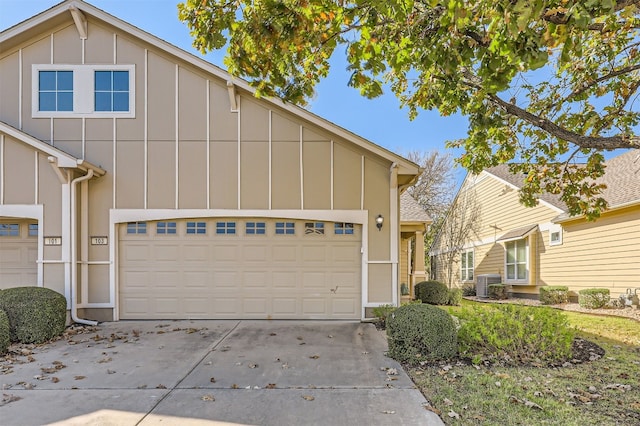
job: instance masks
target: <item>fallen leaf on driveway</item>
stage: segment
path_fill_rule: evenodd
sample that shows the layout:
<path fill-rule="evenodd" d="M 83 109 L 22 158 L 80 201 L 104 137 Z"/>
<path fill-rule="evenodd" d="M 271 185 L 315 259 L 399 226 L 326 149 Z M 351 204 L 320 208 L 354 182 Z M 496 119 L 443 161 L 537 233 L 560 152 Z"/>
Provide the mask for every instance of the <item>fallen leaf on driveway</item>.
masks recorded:
<path fill-rule="evenodd" d="M 215 399 L 213 395 L 208 394 L 201 397 L 202 401 L 215 401 Z"/>
<path fill-rule="evenodd" d="M 258 364 L 250 363 L 248 366 L 249 368 L 254 369 L 258 367 Z"/>
<path fill-rule="evenodd" d="M 275 336 L 278 334 L 271 332 L 273 333 L 268 334 L 271 336 Z"/>
<path fill-rule="evenodd" d="M 81 375 L 78 375 L 74 376 L 74 379 L 77 380 L 82 380 L 86 378 L 86 376 Z"/>
<path fill-rule="evenodd" d="M 167 387 L 165 385 L 161 384 L 160 384 L 156 386 L 156 389 L 167 389 Z"/>
<path fill-rule="evenodd" d="M 113 370 L 108 369 L 107 372 L 107 374 L 115 374 L 116 372 L 117 371 Z"/>
<path fill-rule="evenodd" d="M 313 355 L 308 358 L 312 359 L 318 359 L 319 357 L 319 355 Z"/>
<path fill-rule="evenodd" d="M 274 389 L 276 388 L 276 384 L 274 383 L 270 383 L 264 388 L 269 389 Z"/>
<path fill-rule="evenodd" d="M 388 368 L 386 372 L 387 375 L 398 375 L 398 373 L 397 369 L 393 368 Z"/>
<path fill-rule="evenodd" d="M 17 401 L 21 399 L 21 397 L 9 394 L 4 394 L 3 393 L 2 398 L 0 401 L 0 407 L 9 403 Z"/>
<path fill-rule="evenodd" d="M 331 335 L 326 336 L 329 338 L 333 338 L 334 336 L 330 334 Z"/>
<path fill-rule="evenodd" d="M 442 414 L 442 411 L 426 403 L 423 406 L 425 409 L 434 413 L 439 416 Z"/>
<path fill-rule="evenodd" d="M 51 381 L 54 383 L 57 383 L 61 380 L 57 377 L 51 377 Z"/>
<path fill-rule="evenodd" d="M 211 377 L 210 380 L 211 383 L 215 383 L 216 381 L 217 380 L 213 377 Z"/>
<path fill-rule="evenodd" d="M 307 395 L 303 395 L 302 398 L 308 401 L 313 401 L 315 398 L 313 396 Z"/>
<path fill-rule="evenodd" d="M 111 357 L 108 357 L 104 358 L 98 361 L 98 363 L 106 363 L 112 361 L 112 358 Z"/>
<path fill-rule="evenodd" d="M 232 384 L 231 387 L 233 389 L 239 389 L 239 386 L 236 384 Z"/>
<path fill-rule="evenodd" d="M 385 410 L 381 412 L 384 414 L 395 414 L 396 412 L 392 410 Z"/>
<path fill-rule="evenodd" d="M 299 336 L 298 335 L 297 340 L 303 340 L 305 339 L 301 336 Z"/>
<path fill-rule="evenodd" d="M 147 386 L 145 383 L 144 385 L 140 385 L 136 388 L 139 389 L 146 389 L 147 387 Z"/>

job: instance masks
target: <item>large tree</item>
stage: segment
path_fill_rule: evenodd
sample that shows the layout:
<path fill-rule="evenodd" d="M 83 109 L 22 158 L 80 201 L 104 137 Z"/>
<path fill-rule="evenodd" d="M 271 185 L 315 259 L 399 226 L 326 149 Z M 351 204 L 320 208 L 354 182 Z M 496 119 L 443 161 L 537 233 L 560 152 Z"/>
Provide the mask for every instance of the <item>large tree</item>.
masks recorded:
<path fill-rule="evenodd" d="M 469 119 L 468 138 L 449 142 L 450 146 L 465 148 L 458 162 L 475 174 L 488 166 L 509 162 L 513 172 L 524 172 L 527 177 L 520 199 L 527 205 L 534 205 L 540 192 L 559 193 L 572 214 L 584 214 L 593 219 L 607 206 L 594 179 L 604 174 L 604 150 L 640 147 L 640 137 L 634 133 L 640 120 L 637 98 L 640 85 L 640 0 L 233 0 L 187 0 L 179 5 L 179 18 L 189 26 L 196 47 L 203 52 L 228 47 L 225 64 L 232 74 L 246 78 L 256 89 L 259 96 L 275 96 L 303 105 L 320 79 L 328 75 L 332 54 L 345 52 L 351 77 L 348 84 L 359 89 L 364 96 L 376 97 L 389 87 L 414 117 L 421 109 L 438 109 L 443 116 L 459 112 Z"/>

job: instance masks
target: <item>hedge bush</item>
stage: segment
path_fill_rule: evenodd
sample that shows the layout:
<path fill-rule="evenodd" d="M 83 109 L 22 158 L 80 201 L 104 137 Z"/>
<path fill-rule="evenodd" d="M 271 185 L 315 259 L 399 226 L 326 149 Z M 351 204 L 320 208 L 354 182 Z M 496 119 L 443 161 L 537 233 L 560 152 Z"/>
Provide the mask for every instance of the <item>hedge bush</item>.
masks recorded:
<path fill-rule="evenodd" d="M 396 309 L 387 320 L 387 330 L 389 350 L 388 356 L 402 363 L 417 364 L 423 361 L 431 361 L 449 359 L 456 355 L 457 345 L 457 335 L 453 319 L 448 313 L 438 307 L 425 304 L 409 304 Z"/>
<path fill-rule="evenodd" d="M 568 286 L 546 286 L 540 288 L 540 293 L 539 298 L 540 302 L 544 305 L 551 305 L 567 303 L 568 301 Z"/>
<path fill-rule="evenodd" d="M 386 327 L 386 321 L 389 316 L 398 308 L 391 304 L 386 304 L 376 307 L 374 307 L 372 311 L 374 316 L 378 319 L 378 322 L 381 327 Z"/>
<path fill-rule="evenodd" d="M 454 288 L 449 290 L 447 305 L 456 306 L 460 305 L 462 298 L 463 293 L 462 289 L 456 288 Z"/>
<path fill-rule="evenodd" d="M 449 300 L 449 288 L 444 284 L 437 281 L 424 281 L 416 285 L 416 298 L 420 300 L 424 303 L 435 305 L 446 305 Z"/>
<path fill-rule="evenodd" d="M 547 307 L 529 307 L 512 304 L 501 304 L 491 308 L 464 309 L 457 314 L 461 320 L 461 327 L 458 333 L 458 349 L 461 356 L 471 358 L 474 363 L 484 361 L 499 362 L 509 365 L 526 365 L 542 363 L 552 363 L 570 359 L 575 332 L 569 325 L 567 316 L 559 310 Z"/>
<path fill-rule="evenodd" d="M 10 332 L 9 321 L 5 311 L 0 308 L 0 355 L 6 353 L 8 348 L 10 344 Z"/>
<path fill-rule="evenodd" d="M 62 334 L 66 324 L 66 311 L 67 303 L 65 297 L 53 290 L 41 287 L 17 287 L 4 290 L 0 294 L 0 308 L 6 312 L 10 326 L 10 338 L 11 342 L 30 343 L 42 343 Z"/>
<path fill-rule="evenodd" d="M 603 288 L 592 288 L 588 289 L 584 289 L 579 291 L 579 306 L 590 309 L 595 309 L 602 308 L 606 306 L 610 299 L 610 293 L 609 289 Z"/>
<path fill-rule="evenodd" d="M 476 286 L 473 284 L 464 284 L 462 288 L 462 295 L 466 297 L 472 296 L 476 296 L 477 295 Z"/>
<path fill-rule="evenodd" d="M 506 284 L 488 284 L 488 296 L 493 299 L 499 300 L 508 299 L 508 289 Z"/>

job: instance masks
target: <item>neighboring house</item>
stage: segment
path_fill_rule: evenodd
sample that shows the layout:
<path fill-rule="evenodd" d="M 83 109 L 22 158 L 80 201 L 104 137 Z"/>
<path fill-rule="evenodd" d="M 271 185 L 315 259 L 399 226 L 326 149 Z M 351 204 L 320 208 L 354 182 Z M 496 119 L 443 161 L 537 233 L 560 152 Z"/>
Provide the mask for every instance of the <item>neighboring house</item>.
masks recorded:
<path fill-rule="evenodd" d="M 583 216 L 570 217 L 564 204 L 557 196 L 544 195 L 537 206 L 528 209 L 519 203 L 518 194 L 525 176 L 510 174 L 507 164 L 491 168 L 475 176 L 467 176 L 461 190 L 475 197 L 480 214 L 477 226 L 478 234 L 462 243 L 453 268 L 455 284 L 476 283 L 479 274 L 499 274 L 503 283 L 512 284 L 513 293 L 519 296 L 537 298 L 540 286 L 555 285 L 567 285 L 573 294 L 584 288 L 604 287 L 610 289 L 612 298 L 624 293 L 629 288 L 640 288 L 640 150 L 631 150 L 606 162 L 606 174 L 598 181 L 608 185 L 602 196 L 609 202 L 609 209 L 595 221 L 589 222 Z M 437 237 L 430 251 L 438 280 L 446 281 L 447 268 L 443 261 L 444 255 L 443 242 Z"/>
<path fill-rule="evenodd" d="M 400 194 L 414 181 L 421 169 L 415 164 L 309 112 L 276 99 L 256 99 L 250 86 L 211 64 L 83 2 L 69 0 L 0 33 L 0 288 L 27 285 L 47 286 L 67 296 L 72 318 L 102 320 L 178 318 L 281 318 L 358 319 L 370 317 L 373 306 L 399 303 Z"/>
<path fill-rule="evenodd" d="M 415 284 L 425 280 L 427 276 L 425 264 L 425 254 L 424 239 L 428 226 L 433 222 L 426 212 L 414 198 L 407 192 L 403 192 L 401 196 L 400 213 L 401 244 L 400 261 L 400 276 L 401 290 L 405 289 L 402 295 L 410 299 L 414 294 L 413 289 Z"/>

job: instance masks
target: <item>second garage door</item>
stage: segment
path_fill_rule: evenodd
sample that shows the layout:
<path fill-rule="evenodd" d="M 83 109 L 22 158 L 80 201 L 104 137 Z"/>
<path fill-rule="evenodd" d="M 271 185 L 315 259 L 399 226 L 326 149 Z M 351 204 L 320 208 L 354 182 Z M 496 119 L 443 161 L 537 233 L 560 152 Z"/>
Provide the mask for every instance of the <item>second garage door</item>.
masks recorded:
<path fill-rule="evenodd" d="M 0 290 L 13 287 L 28 286 L 35 286 L 37 279 L 37 259 L 38 249 L 37 245 L 38 227 L 37 223 L 31 221 L 10 219 L 8 220 L 0 220 Z"/>
<path fill-rule="evenodd" d="M 120 318 L 127 319 L 219 318 L 304 319 L 358 319 L 361 315 L 361 226 L 348 223 L 320 222 L 282 219 L 253 219 L 219 218 L 128 223 L 119 226 L 119 286 Z"/>

